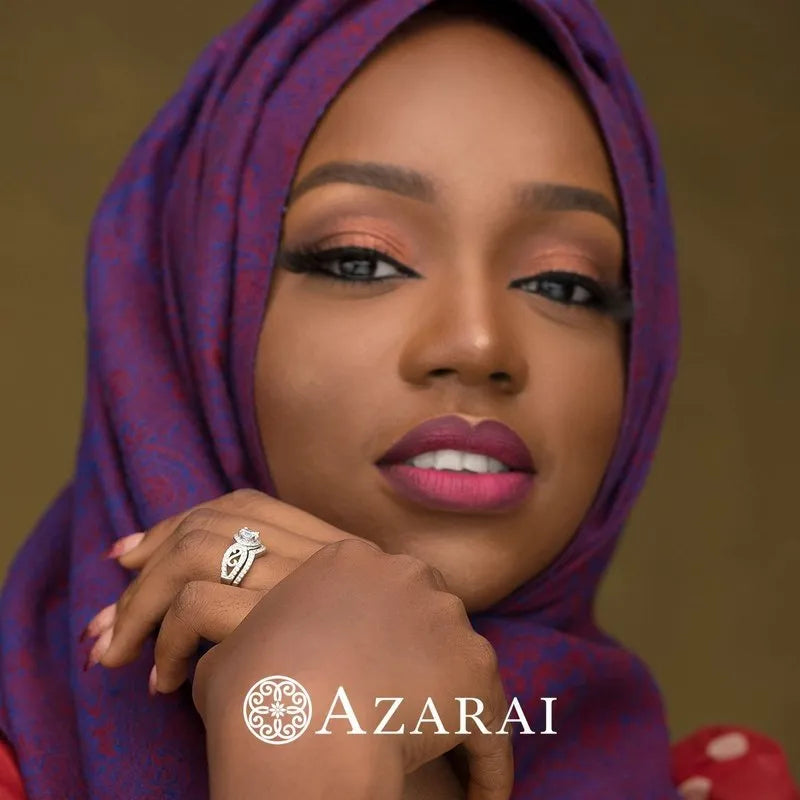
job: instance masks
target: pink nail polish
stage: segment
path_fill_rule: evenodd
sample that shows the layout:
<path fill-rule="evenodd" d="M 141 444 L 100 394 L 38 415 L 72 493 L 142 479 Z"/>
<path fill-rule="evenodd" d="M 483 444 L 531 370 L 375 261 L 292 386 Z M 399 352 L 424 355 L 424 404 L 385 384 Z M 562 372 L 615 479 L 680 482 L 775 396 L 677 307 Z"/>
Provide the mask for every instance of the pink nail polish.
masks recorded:
<path fill-rule="evenodd" d="M 157 668 L 155 664 L 154 664 L 149 675 L 148 688 L 149 694 L 154 697 L 157 693 Z"/>
<path fill-rule="evenodd" d="M 95 643 L 88 656 L 84 671 L 98 663 L 110 646 L 113 635 L 113 627 L 104 632 Z"/>
<path fill-rule="evenodd" d="M 105 607 L 89 621 L 79 641 L 83 641 L 88 636 L 95 637 L 99 636 L 115 622 L 117 610 L 117 604 L 113 603 Z"/>
<path fill-rule="evenodd" d="M 133 549 L 141 542 L 145 535 L 142 531 L 117 539 L 110 549 L 105 553 L 104 558 L 108 559 L 117 558 L 129 552 Z"/>

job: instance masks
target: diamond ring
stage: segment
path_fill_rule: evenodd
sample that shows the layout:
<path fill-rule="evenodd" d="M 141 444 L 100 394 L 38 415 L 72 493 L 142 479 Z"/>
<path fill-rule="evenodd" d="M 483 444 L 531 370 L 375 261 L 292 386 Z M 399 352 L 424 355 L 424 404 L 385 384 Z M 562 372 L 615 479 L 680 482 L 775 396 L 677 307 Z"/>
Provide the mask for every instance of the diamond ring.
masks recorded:
<path fill-rule="evenodd" d="M 234 585 L 239 585 L 251 567 L 255 559 L 266 552 L 266 548 L 261 542 L 259 532 L 243 526 L 234 536 L 234 542 L 228 547 L 223 556 L 221 563 L 220 580 L 223 584 Z"/>

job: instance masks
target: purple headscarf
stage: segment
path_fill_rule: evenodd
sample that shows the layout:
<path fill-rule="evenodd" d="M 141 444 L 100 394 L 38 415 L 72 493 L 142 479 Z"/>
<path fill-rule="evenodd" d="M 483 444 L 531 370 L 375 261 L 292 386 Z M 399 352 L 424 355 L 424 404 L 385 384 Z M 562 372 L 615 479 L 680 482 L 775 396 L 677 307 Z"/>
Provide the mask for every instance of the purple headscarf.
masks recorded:
<path fill-rule="evenodd" d="M 398 24 L 431 0 L 273 0 L 260 2 L 242 21 L 212 42 L 125 160 L 94 218 L 88 253 L 89 360 L 84 422 L 75 474 L 15 557 L 3 591 L 0 650 L 0 728 L 15 749 L 30 798 L 205 798 L 208 794 L 204 731 L 186 683 L 177 693 L 150 698 L 146 691 L 155 638 L 149 638 L 139 659 L 124 668 L 83 670 L 79 633 L 99 608 L 118 599 L 132 575 L 102 555 L 115 539 L 242 486 L 272 491 L 254 412 L 254 360 L 286 196 L 303 146 L 327 105 L 362 61 Z M 520 735 L 514 724 L 515 798 L 664 800 L 678 797 L 669 775 L 669 742 L 660 693 L 643 663 L 594 625 L 594 594 L 653 458 L 678 356 L 679 320 L 670 212 L 655 140 L 638 95 L 610 33 L 589 0 L 518 0 L 548 30 L 591 103 L 608 147 L 623 202 L 634 305 L 624 420 L 613 456 L 594 504 L 568 546 L 545 571 L 486 612 L 472 616 L 473 626 L 496 646 L 507 695 L 518 697 L 535 731 L 544 729 L 543 696 L 557 696 L 557 735 Z"/>

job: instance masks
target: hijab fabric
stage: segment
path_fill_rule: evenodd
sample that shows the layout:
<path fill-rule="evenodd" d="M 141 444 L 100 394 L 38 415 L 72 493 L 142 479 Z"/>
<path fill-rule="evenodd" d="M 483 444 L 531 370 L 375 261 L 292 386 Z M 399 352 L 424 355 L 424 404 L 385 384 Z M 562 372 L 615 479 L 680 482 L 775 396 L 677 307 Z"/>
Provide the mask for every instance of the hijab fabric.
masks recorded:
<path fill-rule="evenodd" d="M 256 425 L 253 394 L 255 353 L 286 196 L 305 141 L 339 89 L 388 33 L 431 0 L 271 0 L 258 3 L 245 18 L 209 44 L 178 90 L 135 143 L 101 202 L 92 224 L 87 255 L 88 368 L 82 432 L 74 474 L 16 555 L 2 593 L 0 628 L 0 729 L 15 749 L 29 798 L 151 798 L 203 800 L 208 794 L 204 731 L 186 683 L 177 693 L 150 698 L 146 691 L 155 637 L 148 638 L 140 658 L 124 668 L 82 670 L 85 647 L 77 639 L 89 619 L 123 592 L 132 575 L 103 554 L 116 538 L 151 526 L 170 515 L 245 486 L 273 492 Z M 623 205 L 634 306 L 624 418 L 617 445 L 593 505 L 570 543 L 546 570 L 485 612 L 471 616 L 475 629 L 494 643 L 507 695 L 517 697 L 534 731 L 545 729 L 544 697 L 554 697 L 555 735 L 522 735 L 514 723 L 515 798 L 664 800 L 678 798 L 669 775 L 669 740 L 660 693 L 644 663 L 596 626 L 592 612 L 597 587 L 653 458 L 678 358 L 679 324 L 672 230 L 665 183 L 653 131 L 617 46 L 589 0 L 517 0 L 551 35 L 595 113 L 615 170 Z"/>

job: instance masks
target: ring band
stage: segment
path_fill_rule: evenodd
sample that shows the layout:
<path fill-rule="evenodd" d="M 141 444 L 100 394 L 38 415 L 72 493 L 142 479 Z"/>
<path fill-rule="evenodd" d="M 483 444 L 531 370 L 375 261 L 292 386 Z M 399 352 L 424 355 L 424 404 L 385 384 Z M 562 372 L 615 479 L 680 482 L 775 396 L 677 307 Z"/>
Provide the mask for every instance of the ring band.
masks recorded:
<path fill-rule="evenodd" d="M 234 542 L 228 547 L 223 556 L 221 563 L 220 580 L 223 584 L 232 585 L 239 585 L 251 567 L 255 559 L 266 552 L 266 548 L 261 542 L 259 532 L 243 526 L 234 536 Z"/>

